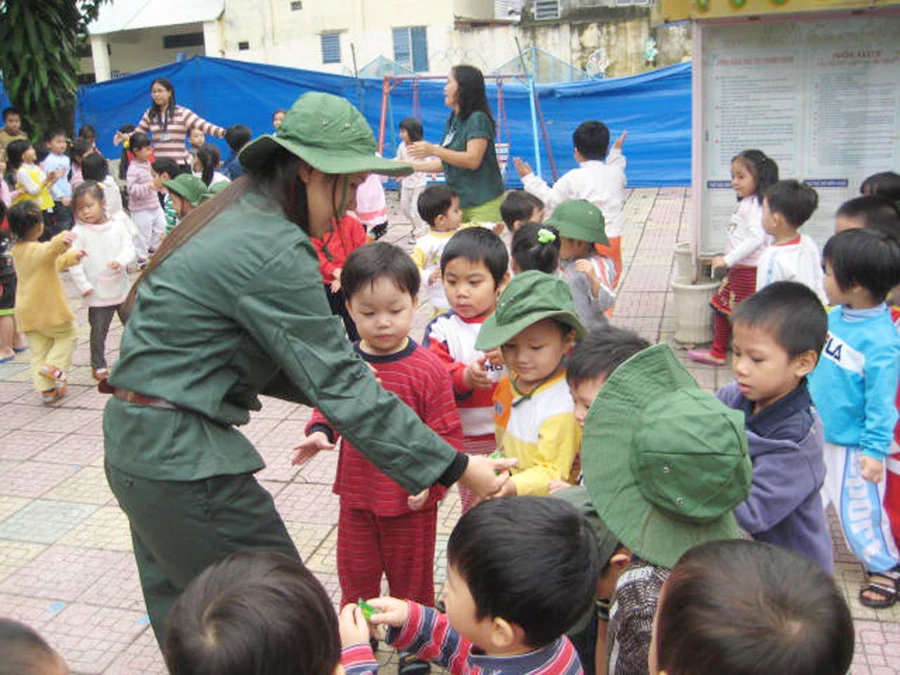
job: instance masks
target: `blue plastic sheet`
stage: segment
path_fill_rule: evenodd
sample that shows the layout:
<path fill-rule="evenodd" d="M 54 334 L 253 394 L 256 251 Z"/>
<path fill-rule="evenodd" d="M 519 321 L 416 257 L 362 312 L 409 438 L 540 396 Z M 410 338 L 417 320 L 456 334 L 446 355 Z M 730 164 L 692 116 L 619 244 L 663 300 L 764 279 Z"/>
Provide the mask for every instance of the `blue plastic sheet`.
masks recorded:
<path fill-rule="evenodd" d="M 223 59 L 195 57 L 188 60 L 79 89 L 75 126 L 88 122 L 97 129 L 99 149 L 111 158 L 120 152 L 111 144 L 115 130 L 124 123 L 137 124 L 150 103 L 149 88 L 154 77 L 168 77 L 175 86 L 177 101 L 209 121 L 224 127 L 238 123 L 247 124 L 256 135 L 270 132 L 273 111 L 289 107 L 298 96 L 308 91 L 323 91 L 346 97 L 363 112 L 377 137 L 382 103 L 382 80 L 352 77 Z M 689 185 L 691 172 L 691 65 L 687 63 L 632 77 L 538 86 L 539 102 L 559 174 L 575 167 L 571 135 L 580 122 L 597 118 L 609 125 L 612 142 L 623 130 L 630 132 L 625 147 L 629 185 L 636 187 Z M 444 106 L 443 81 L 403 81 L 392 91 L 386 117 L 385 156 L 393 156 L 398 142 L 398 125 L 404 117 L 414 114 L 423 121 L 427 141 L 440 142 L 449 110 Z M 488 84 L 488 97 L 498 122 L 500 141 L 510 143 L 510 156 L 519 156 L 534 165 L 534 146 L 528 89 L 525 82 L 504 81 L 502 87 L 505 118 L 499 114 L 497 85 Z M 549 159 L 539 131 L 544 179 L 552 182 Z M 507 173 L 510 188 L 521 184 L 511 164 Z"/>

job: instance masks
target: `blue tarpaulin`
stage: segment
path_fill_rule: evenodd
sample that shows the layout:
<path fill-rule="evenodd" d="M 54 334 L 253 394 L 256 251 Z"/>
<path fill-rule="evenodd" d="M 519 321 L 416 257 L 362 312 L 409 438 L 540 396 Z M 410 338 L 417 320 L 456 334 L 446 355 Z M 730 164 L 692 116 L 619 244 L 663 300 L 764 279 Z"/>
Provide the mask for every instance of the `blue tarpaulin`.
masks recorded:
<path fill-rule="evenodd" d="M 296 98 L 307 91 L 323 91 L 346 97 L 364 113 L 377 137 L 382 98 L 382 80 L 345 76 L 217 58 L 195 57 L 188 60 L 79 89 L 75 126 L 86 122 L 97 128 L 99 149 L 111 158 L 119 154 L 112 144 L 113 132 L 124 123 L 137 124 L 150 102 L 149 90 L 152 79 L 162 76 L 172 80 L 178 101 L 209 121 L 224 127 L 238 123 L 247 124 L 256 135 L 270 132 L 273 111 L 289 107 Z M 689 185 L 691 172 L 691 65 L 686 63 L 631 77 L 537 86 L 541 110 L 560 175 L 575 166 L 572 150 L 572 133 L 580 122 L 595 118 L 608 124 L 613 139 L 626 129 L 629 133 L 626 148 L 628 184 L 635 187 Z M 443 81 L 403 81 L 390 93 L 384 154 L 392 157 L 399 141 L 397 124 L 413 113 L 423 121 L 427 141 L 440 142 L 449 110 L 444 106 Z M 501 141 L 510 143 L 510 156 L 519 156 L 534 165 L 532 124 L 527 83 L 507 81 L 502 85 L 506 122 L 498 118 Z M 497 86 L 488 84 L 488 99 L 498 117 Z M 547 154 L 541 138 L 543 177 L 552 180 Z M 521 185 L 511 165 L 508 172 L 509 187 Z"/>

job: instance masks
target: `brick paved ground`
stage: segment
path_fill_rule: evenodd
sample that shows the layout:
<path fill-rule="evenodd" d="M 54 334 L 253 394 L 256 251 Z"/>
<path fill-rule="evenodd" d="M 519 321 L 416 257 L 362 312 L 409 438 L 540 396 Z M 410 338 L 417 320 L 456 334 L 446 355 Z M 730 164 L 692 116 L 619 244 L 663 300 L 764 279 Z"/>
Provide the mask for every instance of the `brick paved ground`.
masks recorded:
<path fill-rule="evenodd" d="M 94 391 L 88 360 L 86 310 L 78 310 L 81 336 L 70 376 L 70 395 L 54 408 L 44 408 L 31 388 L 26 356 L 0 366 L 0 615 L 11 616 L 36 627 L 64 656 L 75 674 L 145 674 L 166 673 L 143 606 L 126 520 L 109 491 L 103 475 L 101 417 L 106 398 Z M 324 452 L 300 469 L 289 464 L 290 448 L 301 436 L 308 412 L 296 405 L 268 399 L 243 432 L 256 444 L 269 465 L 258 477 L 272 494 L 304 559 L 336 600 L 338 595 L 334 556 L 337 503 L 330 490 L 336 456 Z M 674 310 L 670 286 L 675 242 L 691 240 L 687 189 L 632 190 L 625 210 L 627 225 L 623 243 L 627 271 L 617 305 L 614 323 L 635 329 L 651 341 L 670 340 L 674 330 Z M 855 599 L 862 572 L 842 544 L 837 545 L 837 581 L 849 597 L 859 638 L 853 673 L 878 675 L 900 671 L 887 663 L 900 660 L 900 607 L 878 612 L 861 607 Z M 443 584 L 445 543 L 460 510 L 454 490 L 441 508 L 435 583 Z M 729 381 L 729 370 L 687 365 L 702 386 L 713 389 Z M 408 246 L 406 226 L 393 225 L 387 240 Z M 108 345 L 114 361 L 122 326 L 114 326 Z M 396 672 L 391 653 L 384 649 L 378 659 L 388 665 L 381 672 Z M 428 308 L 421 308 L 415 329 L 419 335 L 428 317 Z"/>

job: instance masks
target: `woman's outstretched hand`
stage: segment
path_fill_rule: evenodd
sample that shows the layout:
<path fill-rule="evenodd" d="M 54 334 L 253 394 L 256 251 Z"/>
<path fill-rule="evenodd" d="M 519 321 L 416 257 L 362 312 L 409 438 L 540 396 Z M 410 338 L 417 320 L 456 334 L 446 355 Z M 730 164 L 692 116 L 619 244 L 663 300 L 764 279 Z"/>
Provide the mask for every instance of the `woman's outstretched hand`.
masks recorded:
<path fill-rule="evenodd" d="M 518 460 L 514 458 L 505 458 L 493 459 L 489 457 L 480 455 L 469 455 L 469 461 L 466 469 L 459 481 L 459 483 L 470 489 L 483 499 L 497 496 L 510 477 L 509 469 L 516 464 Z"/>

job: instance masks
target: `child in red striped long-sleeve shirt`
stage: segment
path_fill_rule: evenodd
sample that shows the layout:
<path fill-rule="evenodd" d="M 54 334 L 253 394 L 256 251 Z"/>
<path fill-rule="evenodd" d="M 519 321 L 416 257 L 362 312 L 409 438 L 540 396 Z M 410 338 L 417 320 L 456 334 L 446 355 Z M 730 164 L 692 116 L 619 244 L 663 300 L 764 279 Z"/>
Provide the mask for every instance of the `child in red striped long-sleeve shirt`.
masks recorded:
<path fill-rule="evenodd" d="M 341 605 L 380 595 L 381 574 L 386 574 L 392 595 L 434 606 L 433 564 L 438 502 L 445 491 L 433 487 L 416 495 L 408 495 L 405 489 L 374 467 L 347 437 L 342 442 L 334 490 L 341 498 L 338 526 L 337 566 L 342 593 Z M 461 451 L 463 434 L 449 373 L 437 356 L 407 337 L 416 311 L 421 275 L 407 253 L 385 242 L 373 242 L 357 249 L 348 256 L 341 277 L 349 311 L 357 325 L 361 339 L 356 345 L 359 356 L 372 366 L 383 386 L 409 405 L 434 432 Z M 299 444 L 296 462 L 311 452 L 332 447 L 338 438 L 336 430 L 319 411 L 315 411 L 306 429 L 307 437 Z"/>

